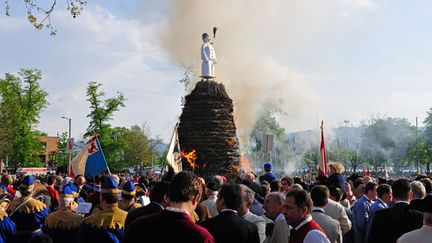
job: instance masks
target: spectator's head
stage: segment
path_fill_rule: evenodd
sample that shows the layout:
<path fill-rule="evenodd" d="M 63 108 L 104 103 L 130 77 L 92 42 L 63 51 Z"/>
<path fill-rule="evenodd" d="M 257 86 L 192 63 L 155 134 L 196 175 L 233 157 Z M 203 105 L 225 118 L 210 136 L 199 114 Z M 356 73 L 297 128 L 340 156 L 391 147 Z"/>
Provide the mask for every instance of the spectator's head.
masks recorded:
<path fill-rule="evenodd" d="M 131 201 L 129 200 L 134 200 L 136 195 L 136 188 L 134 184 L 131 180 L 128 180 L 123 184 L 121 192 L 122 194 L 122 200 L 126 200 Z"/>
<path fill-rule="evenodd" d="M 260 196 L 263 198 L 265 198 L 271 190 L 270 185 L 271 184 L 266 181 L 262 181 L 261 184 L 261 192 Z"/>
<path fill-rule="evenodd" d="M 343 194 L 343 193 L 341 189 L 334 186 L 327 186 L 327 187 L 329 190 L 330 196 L 329 198 L 334 201 L 336 202 L 340 202 L 342 200 Z M 313 196 L 312 199 L 313 201 Z"/>
<path fill-rule="evenodd" d="M 432 202 L 432 197 L 425 197 L 425 198 L 421 200 L 420 207 L 420 211 L 424 212 L 423 213 L 423 216 L 424 224 L 428 226 L 432 227 L 432 206 L 431 208 Z"/>
<path fill-rule="evenodd" d="M 23 197 L 28 196 L 31 194 L 34 188 L 34 179 L 32 176 L 28 175 L 23 178 L 19 187 L 19 191 Z"/>
<path fill-rule="evenodd" d="M 335 174 L 340 174 L 344 172 L 345 171 L 344 167 L 341 163 L 337 162 L 331 162 L 333 163 L 329 163 L 328 166 L 330 171 L 330 175 Z"/>
<path fill-rule="evenodd" d="M 83 175 L 79 175 L 75 177 L 75 183 L 78 187 L 82 188 L 86 182 L 85 177 Z"/>
<path fill-rule="evenodd" d="M 283 209 L 283 205 L 285 198 L 284 194 L 280 192 L 273 192 L 269 194 L 268 194 L 264 201 L 263 208 L 264 208 L 266 217 L 272 220 L 275 220 L 277 216 L 281 213 Z"/>
<path fill-rule="evenodd" d="M 207 196 L 214 195 L 216 195 L 219 190 L 221 187 L 223 183 L 223 181 L 216 177 L 212 177 L 206 184 L 206 192 Z"/>
<path fill-rule="evenodd" d="M 161 204 L 164 208 L 168 205 L 168 193 L 170 186 L 170 182 L 166 181 L 160 181 L 154 185 L 150 193 L 150 199 L 153 203 L 154 202 Z"/>
<path fill-rule="evenodd" d="M 281 180 L 281 191 L 286 193 L 287 192 L 290 190 L 294 183 L 294 180 L 288 176 L 284 176 Z"/>
<path fill-rule="evenodd" d="M 412 192 L 410 184 L 408 180 L 406 179 L 399 179 L 395 181 L 391 184 L 394 199 L 397 201 L 410 201 L 412 197 Z"/>
<path fill-rule="evenodd" d="M 8 174 L 4 174 L 3 176 L 2 174 L 1 180 L 1 184 L 5 186 L 8 186 L 13 184 L 13 180 L 12 176 Z"/>
<path fill-rule="evenodd" d="M 368 183 L 373 182 L 373 181 L 372 177 L 369 176 L 365 176 L 364 178 L 363 176 L 362 183 L 363 184 L 367 185 Z"/>
<path fill-rule="evenodd" d="M 101 202 L 101 206 L 104 208 L 118 203 L 119 199 L 119 191 L 116 183 L 111 177 L 107 177 L 103 179 L 101 183 L 101 194 L 100 192 L 101 199 L 100 197 Z"/>
<path fill-rule="evenodd" d="M 362 197 L 365 193 L 364 194 L 365 185 L 361 183 L 356 187 L 355 188 L 355 189 L 353 193 L 356 198 L 358 198 Z"/>
<path fill-rule="evenodd" d="M 281 189 L 281 181 L 277 179 L 276 179 L 270 182 L 271 193 L 272 192 L 279 192 Z"/>
<path fill-rule="evenodd" d="M 426 190 L 423 184 L 419 181 L 414 181 L 410 183 L 413 194 L 413 199 L 421 199 L 425 197 L 426 195 Z"/>
<path fill-rule="evenodd" d="M 255 193 L 247 186 L 242 184 L 240 185 L 242 192 L 242 200 L 243 198 L 242 205 L 239 207 L 238 212 L 240 216 L 241 216 L 247 213 L 254 200 L 255 196 Z"/>
<path fill-rule="evenodd" d="M 252 172 L 249 172 L 245 174 L 244 179 L 244 180 L 249 182 L 251 183 L 255 181 L 256 177 Z"/>
<path fill-rule="evenodd" d="M 283 213 L 287 223 L 293 227 L 297 226 L 306 219 L 310 216 L 312 206 L 312 202 L 311 198 L 308 193 L 304 190 L 290 190 L 287 194 L 284 203 L 283 209 Z"/>
<path fill-rule="evenodd" d="M 47 181 L 47 185 L 49 186 L 53 186 L 55 184 L 56 176 L 54 175 L 50 175 L 49 177 L 48 175 Z"/>
<path fill-rule="evenodd" d="M 270 172 L 272 169 L 272 164 L 270 163 L 265 163 L 264 166 L 264 171 L 266 172 Z"/>
<path fill-rule="evenodd" d="M 62 208 L 70 208 L 72 205 L 74 201 L 74 196 L 69 185 L 65 185 L 67 186 L 63 187 L 62 193 L 60 195 L 59 202 L 59 206 Z"/>
<path fill-rule="evenodd" d="M 218 197 L 216 203 L 218 212 L 220 212 L 224 209 L 238 210 L 238 209 L 242 204 L 242 190 L 239 184 L 224 184 L 221 188 L 218 194 Z"/>
<path fill-rule="evenodd" d="M 374 182 L 368 182 L 364 188 L 365 195 L 371 200 L 374 201 L 377 199 L 377 190 L 378 184 Z"/>
<path fill-rule="evenodd" d="M 386 184 L 382 184 L 377 187 L 377 194 L 379 198 L 387 204 L 389 204 L 392 200 L 392 189 L 390 185 Z"/>
<path fill-rule="evenodd" d="M 432 191 L 432 183 L 431 179 L 427 178 L 423 178 L 419 180 L 421 181 L 420 182 L 424 185 L 426 192 L 426 194 L 430 194 Z"/>
<path fill-rule="evenodd" d="M 191 209 L 195 209 L 201 197 L 202 192 L 202 188 L 201 183 L 198 177 L 194 173 L 187 171 L 182 171 L 176 174 L 171 182 L 168 194 L 169 199 L 171 203 L 191 203 Z"/>
<path fill-rule="evenodd" d="M 320 185 L 318 185 L 313 187 L 310 193 L 310 196 L 313 202 L 313 205 L 316 207 L 324 207 L 327 205 L 329 196 L 329 190 L 326 186 Z"/>

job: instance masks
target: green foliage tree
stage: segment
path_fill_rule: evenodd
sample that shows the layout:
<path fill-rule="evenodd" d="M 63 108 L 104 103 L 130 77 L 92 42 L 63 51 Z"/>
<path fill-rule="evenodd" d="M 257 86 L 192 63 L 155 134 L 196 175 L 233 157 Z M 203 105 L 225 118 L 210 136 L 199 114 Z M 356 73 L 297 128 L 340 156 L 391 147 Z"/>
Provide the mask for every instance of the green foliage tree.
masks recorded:
<path fill-rule="evenodd" d="M 85 135 L 85 137 L 91 136 L 95 133 L 104 138 L 104 133 L 109 130 L 111 126 L 108 122 L 112 119 L 113 114 L 121 108 L 119 107 L 125 107 L 125 98 L 121 93 L 117 93 L 117 97 L 110 98 L 103 100 L 105 93 L 99 89 L 103 84 L 92 81 L 93 82 L 89 82 L 87 89 L 87 100 L 90 104 L 90 112 L 87 116 L 90 120 L 89 126 Z"/>
<path fill-rule="evenodd" d="M 423 135 L 423 139 L 422 150 L 424 154 L 429 155 L 428 157 L 424 158 L 424 160 L 421 160 L 422 164 L 425 164 L 427 168 L 427 171 L 430 172 L 430 168 L 432 155 L 432 106 L 427 113 L 427 115 L 424 121 L 425 127 L 425 129 Z"/>
<path fill-rule="evenodd" d="M 129 130 L 126 136 L 127 146 L 125 152 L 125 160 L 131 165 L 148 165 L 151 161 L 153 159 L 154 153 L 151 142 L 149 138 L 149 134 L 148 130 L 146 126 L 142 126 L 134 125 Z"/>
<path fill-rule="evenodd" d="M 89 137 L 94 134 L 98 134 L 106 158 L 111 170 L 116 171 L 120 170 L 128 165 L 124 157 L 124 152 L 127 146 L 126 138 L 128 133 L 128 129 L 123 127 L 118 127 L 112 128 L 108 121 L 112 120 L 114 112 L 118 111 L 121 107 L 125 107 L 125 99 L 123 95 L 118 92 L 116 97 L 105 99 L 105 93 L 99 89 L 103 85 L 96 82 L 89 82 L 87 89 L 87 99 L 90 104 L 90 113 L 86 116 L 91 120 L 84 136 Z"/>
<path fill-rule="evenodd" d="M 44 148 L 40 139 L 41 133 L 35 130 L 35 128 L 39 121 L 39 116 L 42 110 L 48 106 L 46 98 L 48 94 L 40 85 L 38 82 L 42 77 L 41 71 L 33 69 L 22 69 L 18 72 L 18 76 L 8 73 L 5 74 L 5 78 L 0 80 L 0 131 L 2 131 L 1 139 L 2 147 L 0 156 L 8 159 L 10 166 L 41 166 L 43 164 L 39 156 Z"/>

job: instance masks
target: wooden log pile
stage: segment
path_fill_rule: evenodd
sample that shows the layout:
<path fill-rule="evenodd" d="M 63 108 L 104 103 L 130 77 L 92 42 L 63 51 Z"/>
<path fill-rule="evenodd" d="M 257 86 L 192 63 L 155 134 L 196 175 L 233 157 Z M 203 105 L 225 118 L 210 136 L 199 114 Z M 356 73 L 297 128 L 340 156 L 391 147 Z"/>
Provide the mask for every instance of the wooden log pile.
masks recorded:
<path fill-rule="evenodd" d="M 236 133 L 236 128 L 233 117 L 233 103 L 226 91 L 224 85 L 213 81 L 201 81 L 196 84 L 195 88 L 191 93 L 185 97 L 185 101 L 178 128 L 179 140 L 181 149 L 184 154 L 191 154 L 195 149 L 196 159 L 196 167 L 192 166 L 186 157 L 182 157 L 182 163 L 183 169 L 192 170 L 198 175 L 207 179 L 214 175 L 224 175 L 233 178 L 239 174 L 240 162 L 239 142 Z"/>

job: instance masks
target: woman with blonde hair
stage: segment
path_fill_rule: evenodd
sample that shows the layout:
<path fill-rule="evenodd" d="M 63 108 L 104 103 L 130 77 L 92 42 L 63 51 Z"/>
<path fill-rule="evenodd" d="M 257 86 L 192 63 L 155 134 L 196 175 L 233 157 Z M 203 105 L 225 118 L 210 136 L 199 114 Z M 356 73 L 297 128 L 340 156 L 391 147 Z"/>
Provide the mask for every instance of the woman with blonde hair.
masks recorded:
<path fill-rule="evenodd" d="M 328 164 L 328 166 L 330 170 L 330 175 L 328 179 L 327 184 L 330 185 L 337 187 L 335 188 L 340 188 L 344 193 L 346 192 L 345 181 L 345 179 L 343 175 L 342 174 L 345 170 L 343 165 L 341 163 L 337 162 L 332 162 Z"/>

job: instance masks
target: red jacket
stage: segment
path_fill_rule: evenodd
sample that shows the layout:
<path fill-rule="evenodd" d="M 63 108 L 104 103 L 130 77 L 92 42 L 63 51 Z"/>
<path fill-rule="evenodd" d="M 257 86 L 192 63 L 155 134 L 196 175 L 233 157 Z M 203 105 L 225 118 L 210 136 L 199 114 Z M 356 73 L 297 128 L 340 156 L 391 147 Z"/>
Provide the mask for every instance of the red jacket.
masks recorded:
<path fill-rule="evenodd" d="M 302 243 L 304 240 L 308 232 L 312 230 L 318 230 L 325 234 L 324 230 L 313 220 L 309 222 L 300 227 L 297 231 L 291 233 L 290 236 L 289 243 Z"/>

